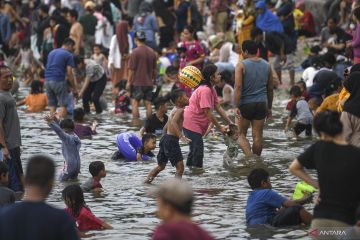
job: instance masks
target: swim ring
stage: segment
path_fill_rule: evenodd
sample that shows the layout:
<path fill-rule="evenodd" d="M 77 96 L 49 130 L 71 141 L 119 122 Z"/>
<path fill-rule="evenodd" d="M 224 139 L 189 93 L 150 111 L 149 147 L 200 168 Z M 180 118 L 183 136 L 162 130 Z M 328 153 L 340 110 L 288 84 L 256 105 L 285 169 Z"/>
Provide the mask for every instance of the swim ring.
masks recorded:
<path fill-rule="evenodd" d="M 133 133 L 126 132 L 124 133 L 118 134 L 116 137 L 116 143 L 118 148 L 120 152 L 125 158 L 128 161 L 137 161 L 136 156 L 136 149 L 141 148 L 142 144 L 141 140 Z M 145 161 L 147 160 L 151 160 L 151 157 L 150 157 L 146 155 L 142 155 L 142 159 Z"/>

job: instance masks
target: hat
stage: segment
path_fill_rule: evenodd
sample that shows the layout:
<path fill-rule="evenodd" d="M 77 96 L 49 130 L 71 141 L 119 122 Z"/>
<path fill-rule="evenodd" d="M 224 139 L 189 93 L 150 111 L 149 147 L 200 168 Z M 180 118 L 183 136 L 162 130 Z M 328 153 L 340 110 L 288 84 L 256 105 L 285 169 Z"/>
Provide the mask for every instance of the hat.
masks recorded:
<path fill-rule="evenodd" d="M 193 191 L 190 185 L 184 181 L 174 178 L 175 179 L 168 180 L 163 183 L 158 187 L 152 190 L 150 193 L 151 196 L 159 198 L 163 200 L 171 205 L 175 208 L 180 209 L 187 206 L 191 203 L 193 202 Z"/>
<path fill-rule="evenodd" d="M 144 31 L 137 31 L 135 34 L 135 38 L 137 38 L 139 40 L 146 40 L 146 36 Z"/>
<path fill-rule="evenodd" d="M 86 10 L 87 9 L 92 10 L 96 7 L 96 4 L 95 3 L 91 1 L 87 1 L 84 6 Z"/>
<path fill-rule="evenodd" d="M 209 37 L 209 41 L 212 48 L 216 48 L 217 46 L 223 42 L 223 41 L 219 36 L 213 35 Z"/>

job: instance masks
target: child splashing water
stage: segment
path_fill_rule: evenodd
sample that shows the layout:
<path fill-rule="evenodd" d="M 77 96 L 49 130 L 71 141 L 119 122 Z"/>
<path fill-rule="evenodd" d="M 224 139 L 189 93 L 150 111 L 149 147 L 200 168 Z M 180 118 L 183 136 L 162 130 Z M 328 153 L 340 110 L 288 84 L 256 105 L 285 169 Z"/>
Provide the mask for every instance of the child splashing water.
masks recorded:
<path fill-rule="evenodd" d="M 229 127 L 227 134 L 224 137 L 225 144 L 227 147 L 227 149 L 224 155 L 223 162 L 224 162 L 224 166 L 228 167 L 232 164 L 232 160 L 238 156 L 239 150 L 239 140 L 240 132 L 238 126 L 234 124 L 230 124 Z"/>
<path fill-rule="evenodd" d="M 51 115 L 46 115 L 45 118 L 46 121 L 49 125 L 56 133 L 62 141 L 62 152 L 64 159 L 64 166 L 60 178 L 61 181 L 65 181 L 77 179 L 77 177 L 80 171 L 80 156 L 79 151 L 81 146 L 81 142 L 78 136 L 74 132 L 74 122 L 70 119 L 66 119 L 61 121 L 59 125 L 55 116 Z"/>
<path fill-rule="evenodd" d="M 171 94 L 171 99 L 175 105 L 175 106 L 171 112 L 167 123 L 164 128 L 165 135 L 161 138 L 159 145 L 160 149 L 157 156 L 158 164 L 149 174 L 144 183 L 151 183 L 158 174 L 165 169 L 167 163 L 170 161 L 172 166 L 176 168 L 176 172 L 175 176 L 181 179 L 184 171 L 183 157 L 179 143 L 179 139 L 187 143 L 191 141 L 182 134 L 183 116 L 185 106 L 189 105 L 189 100 L 184 90 L 178 89 Z"/>
<path fill-rule="evenodd" d="M 64 211 L 68 212 L 71 217 L 73 217 L 77 224 L 78 230 L 81 232 L 92 230 L 112 229 L 112 226 L 103 221 L 95 216 L 91 211 L 86 205 L 84 198 L 83 191 L 79 185 L 74 184 L 66 187 L 62 192 L 62 197 L 67 207 Z"/>

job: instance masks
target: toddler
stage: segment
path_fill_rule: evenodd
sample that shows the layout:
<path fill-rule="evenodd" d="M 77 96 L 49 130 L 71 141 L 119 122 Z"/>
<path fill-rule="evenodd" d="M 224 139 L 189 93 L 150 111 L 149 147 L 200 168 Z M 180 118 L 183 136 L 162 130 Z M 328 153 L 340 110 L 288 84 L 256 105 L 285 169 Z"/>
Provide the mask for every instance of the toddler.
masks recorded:
<path fill-rule="evenodd" d="M 121 80 L 120 82 L 115 85 L 116 93 L 117 91 L 117 96 L 115 100 L 115 113 L 130 113 L 132 112 L 130 108 L 130 99 L 129 95 L 126 90 L 126 80 Z"/>
<path fill-rule="evenodd" d="M 297 121 L 296 125 L 294 127 L 294 131 L 296 136 L 300 135 L 305 129 L 306 133 L 306 136 L 311 136 L 312 134 L 312 126 L 313 116 L 310 110 L 308 103 L 302 98 L 302 94 L 301 90 L 299 86 L 293 86 L 290 91 L 291 97 L 294 102 L 294 105 L 291 110 L 285 126 L 285 132 L 287 132 L 290 125 L 294 117 L 295 118 L 296 116 Z"/>
<path fill-rule="evenodd" d="M 141 161 L 142 159 L 142 155 L 145 155 L 151 157 L 151 158 L 156 156 L 151 152 L 156 148 L 156 135 L 152 134 L 144 134 L 142 138 L 142 147 L 138 148 L 137 150 L 137 154 L 136 156 L 138 161 Z"/>
<path fill-rule="evenodd" d="M 229 127 L 227 134 L 224 137 L 226 147 L 227 145 L 227 150 L 224 156 L 224 165 L 228 166 L 230 165 L 230 161 L 228 161 L 238 156 L 239 146 L 239 135 L 240 135 L 238 126 L 234 124 L 230 124 Z"/>

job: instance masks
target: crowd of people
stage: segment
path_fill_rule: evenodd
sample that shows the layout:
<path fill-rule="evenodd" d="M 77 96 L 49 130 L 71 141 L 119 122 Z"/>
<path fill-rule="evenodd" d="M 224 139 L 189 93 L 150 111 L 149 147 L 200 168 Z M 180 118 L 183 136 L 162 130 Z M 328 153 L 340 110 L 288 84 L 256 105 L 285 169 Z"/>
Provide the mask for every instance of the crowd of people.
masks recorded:
<path fill-rule="evenodd" d="M 288 88 L 290 96 L 286 109 L 285 133 L 291 130 L 297 139 L 305 131 L 306 136 L 316 135 L 319 139 L 292 162 L 288 171 L 319 191 L 313 215 L 301 206 L 312 201 L 311 194 L 296 200 L 288 199 L 273 191 L 268 171 L 260 168 L 254 169 L 247 178 L 251 189 L 246 206 L 246 223 L 250 225 L 269 224 L 276 227 L 304 224 L 313 228 L 332 227 L 345 227 L 355 238 L 360 236 L 360 189 L 348 187 L 360 180 L 357 170 L 360 165 L 360 72 L 360 2 L 356 0 L 328 0 L 323 3 L 324 23 L 317 24 L 319 17 L 310 9 L 311 1 L 296 0 L 45 0 L 32 0 L 24 1 L 0 0 L 0 148 L 0 239 L 77 239 L 81 237 L 92 237 L 86 231 L 109 229 L 113 227 L 95 216 L 86 204 L 83 191 L 102 191 L 101 179 L 106 177 L 105 164 L 100 161 L 91 162 L 88 169 L 92 177 L 82 185 L 70 184 L 61 192 L 66 208 L 63 212 L 44 203 L 55 183 L 55 164 L 49 156 L 37 155 L 27 160 L 25 175 L 22 168 L 20 122 L 17 106 L 26 105 L 26 112 L 45 113 L 44 120 L 60 139 L 64 165 L 60 175 L 60 181 L 76 180 L 80 172 L 82 139 L 96 135 L 97 121 L 91 127 L 86 124 L 86 114 L 112 114 L 114 119 L 130 115 L 135 119 L 146 119 L 140 131 L 142 146 L 136 149 L 136 161 L 155 157 L 156 141 L 160 138 L 156 164 L 144 181 L 150 184 L 169 162 L 176 168 L 175 179 L 161 184 L 154 193 L 158 206 L 158 216 L 164 223 L 153 232 L 152 239 L 213 239 L 213 237 L 191 220 L 194 197 L 190 185 L 181 180 L 185 166 L 180 141 L 189 146 L 186 166 L 192 169 L 204 169 L 204 137 L 217 129 L 223 136 L 227 149 L 224 155 L 224 166 L 231 167 L 234 159 L 244 156 L 261 155 L 263 148 L 263 131 L 266 120 L 271 120 L 274 95 L 277 88 Z M 190 66 L 194 67 L 195 74 L 201 77 L 199 86 L 192 88 L 179 77 L 179 72 Z M 15 100 L 18 90 L 30 86 L 30 92 L 26 98 Z M 296 59 L 305 43 L 306 57 L 298 67 Z M 111 89 L 111 102 L 107 102 L 104 94 L 107 84 Z M 317 179 L 303 169 L 316 169 Z M 139 110 L 143 103 L 147 114 L 142 117 Z M 31 221 L 23 216 L 38 216 L 39 221 Z M 283 75 L 284 70 L 289 72 L 289 83 Z M 252 142 L 246 136 L 251 126 Z M 302 71 L 301 79 L 296 79 L 296 71 Z M 168 116 L 166 108 L 174 106 Z M 122 158 L 121 153 L 117 153 L 115 158 Z"/>

